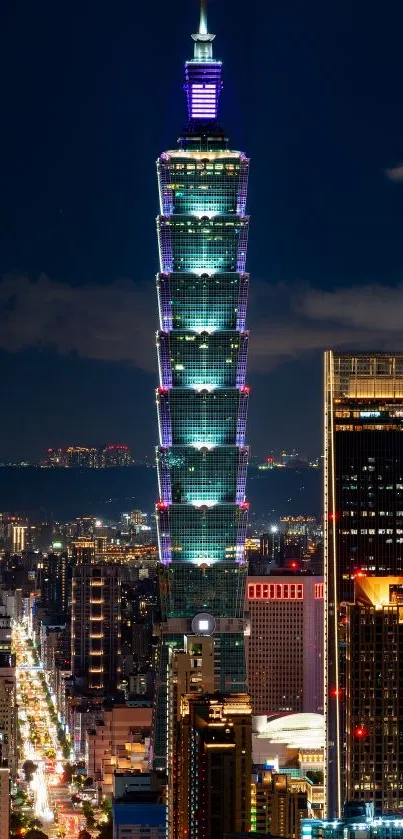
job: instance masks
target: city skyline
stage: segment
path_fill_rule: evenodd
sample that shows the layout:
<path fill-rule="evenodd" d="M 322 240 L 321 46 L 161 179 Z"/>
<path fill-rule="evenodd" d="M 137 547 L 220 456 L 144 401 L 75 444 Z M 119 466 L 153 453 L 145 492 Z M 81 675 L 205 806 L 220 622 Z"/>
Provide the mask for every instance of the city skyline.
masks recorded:
<path fill-rule="evenodd" d="M 0 278 L 1 351 L 25 365 L 24 377 L 8 375 L 25 408 L 15 441 L 28 437 L 33 449 L 50 425 L 62 441 L 70 422 L 69 439 L 99 436 L 121 442 L 48 448 L 43 462 L 25 470 L 6 468 L 7 505 L 0 514 L 0 723 L 0 838 L 59 839 L 121 839 L 244 839 L 308 839 L 324 830 L 348 834 L 403 836 L 403 698 L 403 351 L 392 348 L 400 342 L 398 238 L 391 248 L 402 210 L 396 197 L 395 215 L 385 216 L 386 200 L 375 187 L 372 165 L 388 127 L 373 132 L 353 188 L 348 164 L 359 136 L 362 73 L 354 77 L 345 46 L 359 25 L 362 67 L 375 69 L 380 53 L 364 61 L 371 28 L 355 11 L 339 22 L 340 2 L 326 8 L 291 0 L 284 17 L 274 0 L 267 21 L 276 22 L 281 38 L 268 34 L 257 58 L 256 41 L 265 14 L 249 14 L 239 42 L 241 3 L 212 2 L 213 22 L 208 0 L 187 0 L 193 14 L 180 52 L 187 117 L 181 127 L 167 69 L 177 56 L 177 29 L 160 16 L 151 54 L 149 29 L 133 43 L 137 63 L 129 102 L 115 105 L 115 122 L 100 133 L 93 106 L 97 88 L 89 86 L 99 39 L 87 44 L 87 76 L 78 73 L 80 32 L 71 18 L 74 60 L 66 66 L 64 97 L 77 80 L 78 110 L 93 136 L 92 155 L 86 159 L 86 138 L 81 135 L 76 163 L 80 176 L 81 252 L 63 195 L 52 255 L 61 259 L 64 230 L 65 260 L 57 279 L 16 272 Z M 113 93 L 109 68 L 115 36 L 119 80 L 126 76 L 124 45 L 130 16 L 124 0 L 105 29 L 103 102 Z M 157 136 L 154 267 L 145 284 L 141 275 L 150 258 L 145 221 L 152 192 L 147 169 Z M 152 511 L 135 497 L 134 471 L 106 467 L 132 466 L 153 433 L 155 470 L 148 461 L 137 473 L 146 494 L 148 473 L 154 484 Z M 350 82 L 350 119 L 339 124 L 332 56 L 344 56 L 344 70 L 336 79 Z M 56 518 L 45 511 L 45 489 L 59 505 L 61 489 L 72 485 L 77 516 Z M 278 136 L 270 117 L 269 78 L 287 93 Z M 385 191 L 403 189 L 403 164 L 398 156 L 380 170 Z M 341 160 L 325 158 L 333 131 L 351 179 L 336 195 Z M 119 203 L 113 200 L 113 169 L 101 164 L 127 142 L 130 149 L 120 159 Z M 13 508 L 12 476 L 27 497 L 36 483 L 35 511 Z M 283 21 L 294 58 L 284 77 L 278 74 Z M 255 467 L 246 486 L 250 451 L 247 421 L 256 383 L 257 403 L 251 428 Z M 52 224 L 32 226 L 32 252 L 52 234 Z M 136 265 L 136 280 L 108 274 L 119 261 Z M 249 194 L 250 140 L 258 154 L 258 175 Z M 384 281 L 351 276 L 357 258 Z M 165 91 L 165 109 L 153 123 L 155 87 Z M 249 264 L 250 219 L 257 220 L 258 248 Z M 40 360 L 48 365 L 45 383 L 27 370 Z M 231 73 L 232 50 L 251 75 Z M 315 36 L 335 24 L 324 53 Z M 123 227 L 133 246 L 116 255 Z M 321 510 L 307 509 L 321 481 Z M 331 268 L 320 279 L 317 266 L 333 252 Z M 140 74 L 147 56 L 151 72 L 143 89 Z M 95 488 L 107 487 L 99 517 Z M 154 425 L 146 392 L 154 384 Z M 72 363 L 67 388 L 58 368 Z M 322 438 L 323 455 L 313 460 L 310 451 Z M 249 339 L 255 334 L 249 391 Z M 4 427 L 15 409 L 10 390 Z M 48 111 L 59 108 L 58 86 Z M 43 183 L 43 208 L 51 194 Z M 230 106 L 221 107 L 224 85 Z M 137 210 L 130 229 L 132 196 Z M 21 219 L 33 208 L 22 202 Z M 139 377 L 131 400 L 131 376 Z M 307 63 L 298 76 L 298 55 Z M 143 146 L 150 125 L 154 139 Z M 271 273 L 282 262 L 280 280 Z M 59 52 L 69 43 L 64 30 Z M 321 376 L 314 367 L 320 350 Z M 37 432 L 40 411 L 47 417 Z M 310 251 L 309 231 L 317 235 Z"/>
<path fill-rule="evenodd" d="M 11 128 L 4 139 L 8 164 L 3 191 L 3 220 L 0 242 L 0 304 L 3 320 L 1 351 L 4 456 L 38 459 L 57 421 L 61 439 L 89 439 L 95 423 L 103 440 L 114 436 L 129 441 L 135 456 L 152 447 L 156 429 L 150 422 L 156 373 L 152 335 L 156 309 L 149 280 L 153 275 L 155 187 L 145 166 L 138 172 L 134 160 L 155 159 L 170 124 L 180 124 L 184 115 L 178 84 L 182 44 L 191 26 L 192 4 L 181 0 L 174 29 L 169 8 L 162 5 L 156 22 L 151 8 L 135 8 L 125 0 L 112 15 L 101 2 L 94 17 L 89 11 L 76 18 L 73 9 L 67 26 L 61 9 L 39 9 L 24 34 L 19 21 L 31 22 L 31 5 L 24 1 L 18 20 L 9 1 L 3 7 L 1 59 L 5 72 L 17 50 L 20 56 L 19 74 L 14 74 L 4 100 L 4 120 Z M 271 447 L 294 446 L 309 453 L 317 451 L 321 428 L 321 348 L 340 344 L 395 349 L 401 309 L 401 157 L 402 117 L 397 106 L 401 84 L 399 25 L 403 10 L 394 10 L 394 27 L 383 17 L 352 4 L 264 4 L 248 16 L 239 2 L 212 3 L 213 27 L 226 35 L 220 50 L 234 81 L 223 106 L 225 122 L 233 135 L 239 101 L 246 102 L 239 137 L 256 162 L 250 185 L 251 213 L 260 219 L 250 235 L 250 270 L 256 278 L 250 304 L 252 405 L 249 423 L 251 448 L 263 457 L 268 436 Z M 149 61 L 148 86 L 135 86 L 136 67 Z M 104 399 L 105 392 L 121 395 L 128 410 L 115 412 L 115 399 Z M 156 46 L 151 61 L 144 51 L 151 32 Z M 166 32 L 169 36 L 171 61 L 166 69 L 164 55 Z M 296 401 L 302 418 L 294 431 Z M 26 132 L 25 118 L 41 130 Z M 136 212 L 136 196 L 141 194 L 142 214 Z M 132 32 L 144 33 L 133 48 Z M 254 49 L 265 32 L 265 48 Z"/>

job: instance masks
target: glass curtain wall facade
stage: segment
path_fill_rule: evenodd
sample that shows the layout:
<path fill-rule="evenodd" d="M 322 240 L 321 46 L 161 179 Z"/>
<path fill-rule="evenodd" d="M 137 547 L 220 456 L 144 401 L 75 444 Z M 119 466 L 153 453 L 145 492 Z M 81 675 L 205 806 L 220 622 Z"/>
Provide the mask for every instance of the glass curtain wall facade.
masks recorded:
<path fill-rule="evenodd" d="M 328 817 L 339 816 L 345 796 L 345 761 L 347 726 L 346 703 L 346 657 L 347 627 L 346 604 L 354 600 L 354 580 L 369 576 L 402 575 L 403 568 L 403 353 L 360 353 L 352 355 L 329 351 L 325 353 L 325 462 L 324 477 L 325 645 L 326 785 L 326 804 Z M 368 726 L 368 738 L 372 737 L 371 726 Z"/>
<path fill-rule="evenodd" d="M 162 153 L 157 163 L 160 209 L 157 224 L 160 264 L 157 282 L 160 327 L 157 336 L 160 387 L 157 391 L 159 442 L 157 453 L 159 498 L 156 509 L 161 569 L 160 584 L 162 619 L 157 671 L 153 734 L 153 759 L 155 768 L 166 766 L 166 729 L 169 647 L 183 649 L 185 635 L 214 634 L 215 689 L 228 693 L 245 692 L 244 622 L 243 618 L 246 577 L 245 543 L 248 509 L 245 492 L 248 450 L 244 443 L 249 389 L 245 383 L 248 337 L 246 322 L 248 279 L 245 269 L 248 227 L 246 200 L 249 161 L 242 152 L 230 150 L 227 138 L 217 122 L 222 64 L 213 58 L 213 35 L 208 33 L 205 6 L 202 1 L 199 32 L 194 36 L 194 58 L 185 64 L 185 87 L 189 121 L 176 149 Z"/>

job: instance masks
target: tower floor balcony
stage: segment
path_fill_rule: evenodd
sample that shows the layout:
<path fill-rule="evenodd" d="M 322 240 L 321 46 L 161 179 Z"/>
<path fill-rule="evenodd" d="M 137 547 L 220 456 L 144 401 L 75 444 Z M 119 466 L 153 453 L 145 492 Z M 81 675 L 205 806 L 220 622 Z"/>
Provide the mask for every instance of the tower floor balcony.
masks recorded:
<path fill-rule="evenodd" d="M 222 446 L 211 449 L 204 448 L 200 449 L 184 446 L 174 446 L 168 449 L 157 448 L 157 466 L 161 501 L 169 503 L 191 504 L 195 502 L 240 503 L 244 501 L 248 455 L 248 447 Z"/>
<path fill-rule="evenodd" d="M 202 272 L 201 274 L 176 272 L 169 274 L 161 273 L 157 275 L 157 287 L 161 330 L 168 331 L 175 329 L 196 331 L 231 330 L 235 329 L 241 332 L 245 330 L 247 301 L 249 278 L 248 274 L 228 273 L 214 273 Z"/>
<path fill-rule="evenodd" d="M 230 388 L 215 390 L 196 390 L 181 388 L 168 389 L 161 387 L 157 389 L 157 404 L 161 446 L 186 445 L 197 448 L 210 448 L 220 445 L 228 445 L 243 446 L 245 441 L 246 424 L 249 389 L 246 385 L 239 388 Z"/>
<path fill-rule="evenodd" d="M 239 333 L 235 331 L 205 332 L 176 331 L 170 332 L 159 332 L 157 338 L 158 356 L 161 386 L 169 388 L 173 387 L 186 387 L 200 389 L 209 389 L 235 387 L 241 387 L 245 382 L 248 344 L 248 332 Z"/>
<path fill-rule="evenodd" d="M 166 273 L 176 271 L 210 273 L 214 271 L 233 272 L 245 272 L 245 267 L 249 219 L 245 216 L 218 216 L 213 218 L 174 215 L 170 216 L 158 216 L 157 226 L 160 256 L 160 271 Z"/>
<path fill-rule="evenodd" d="M 244 548 L 247 522 L 248 504 L 244 502 L 240 504 L 211 504 L 203 503 L 196 505 L 173 504 L 169 505 L 161 501 L 157 505 L 156 514 L 161 557 L 165 564 L 173 561 L 207 568 L 213 564 L 228 561 L 244 563 Z"/>

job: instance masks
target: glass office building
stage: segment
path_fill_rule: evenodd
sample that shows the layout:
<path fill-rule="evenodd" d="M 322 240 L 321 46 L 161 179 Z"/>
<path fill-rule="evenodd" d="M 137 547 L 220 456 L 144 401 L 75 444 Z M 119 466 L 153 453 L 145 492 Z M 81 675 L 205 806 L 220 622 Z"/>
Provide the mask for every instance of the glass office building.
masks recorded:
<path fill-rule="evenodd" d="M 327 801 L 328 817 L 339 816 L 346 793 L 346 770 L 345 763 L 347 726 L 346 655 L 348 620 L 345 604 L 354 600 L 354 581 L 367 576 L 402 576 L 403 566 L 403 353 L 364 353 L 348 354 L 329 351 L 325 355 L 325 405 L 324 533 L 325 541 L 325 686 Z"/>
<path fill-rule="evenodd" d="M 183 648 L 185 635 L 214 634 L 215 689 L 228 693 L 245 691 L 244 628 L 243 616 L 246 575 L 245 546 L 248 506 L 244 498 L 248 452 L 244 442 L 249 389 L 245 382 L 248 336 L 246 325 L 248 278 L 245 268 L 249 219 L 245 212 L 249 161 L 242 152 L 231 150 L 218 120 L 219 98 L 222 86 L 222 63 L 213 57 L 213 35 L 208 32 L 205 4 L 202 0 L 199 31 L 193 36 L 195 57 L 185 64 L 185 88 L 189 120 L 176 149 L 162 153 L 157 163 L 160 207 L 157 223 L 160 265 L 157 281 L 160 327 L 157 336 L 160 387 L 157 391 L 159 434 L 157 461 L 159 489 L 157 520 L 161 568 L 160 585 L 162 615 L 154 715 L 153 758 L 155 767 L 165 767 L 168 659 L 169 647 Z"/>

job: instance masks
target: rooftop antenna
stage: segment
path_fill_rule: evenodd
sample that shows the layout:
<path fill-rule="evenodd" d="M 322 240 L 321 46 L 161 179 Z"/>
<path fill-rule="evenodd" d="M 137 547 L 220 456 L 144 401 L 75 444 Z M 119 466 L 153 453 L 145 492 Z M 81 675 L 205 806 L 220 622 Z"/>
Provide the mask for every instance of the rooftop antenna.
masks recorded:
<path fill-rule="evenodd" d="M 207 21 L 207 0 L 200 0 L 200 16 L 199 29 L 197 34 L 192 35 L 192 37 L 195 42 L 194 56 L 196 60 L 207 61 L 212 59 L 212 43 L 216 36 L 210 33 L 209 35 Z"/>
<path fill-rule="evenodd" d="M 208 35 L 207 16 L 207 0 L 200 0 L 200 14 L 199 33 L 197 34 L 203 35 Z"/>

